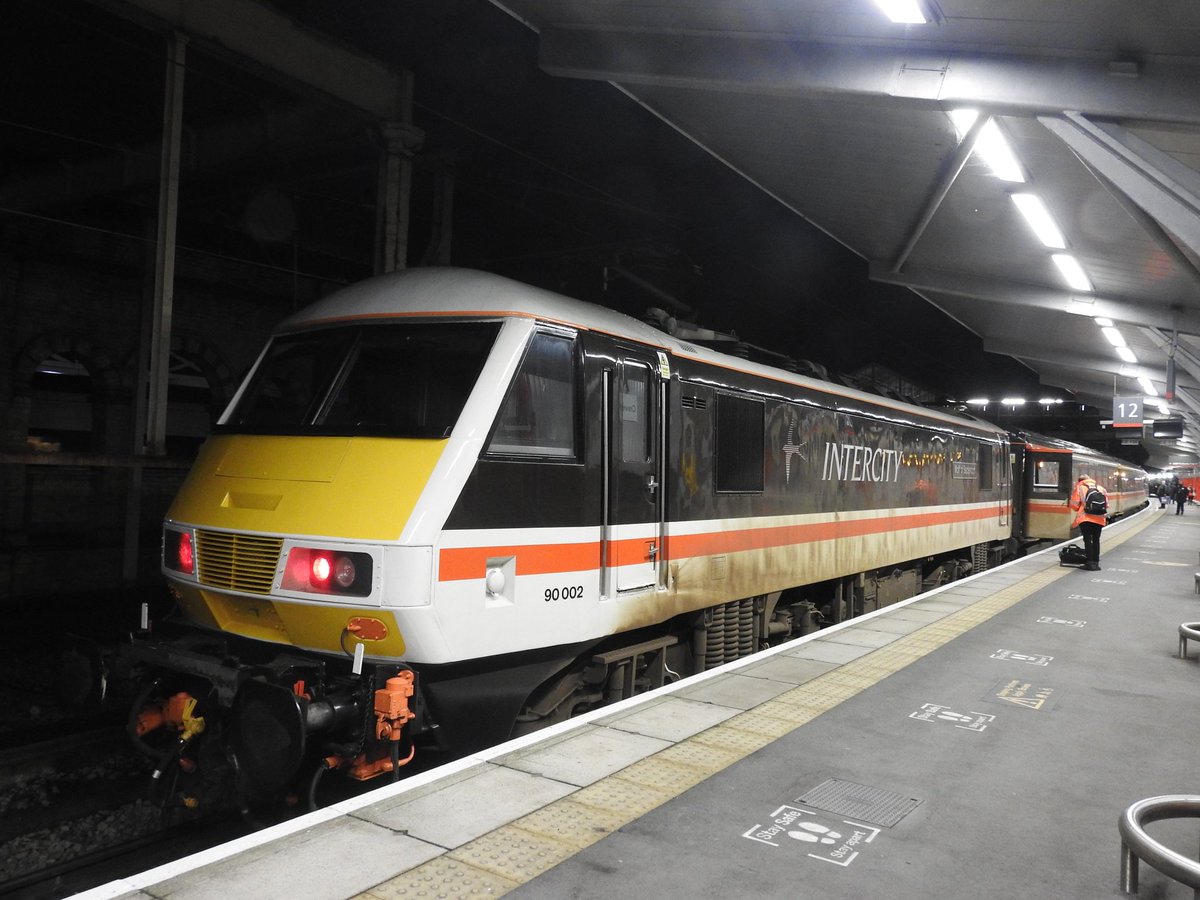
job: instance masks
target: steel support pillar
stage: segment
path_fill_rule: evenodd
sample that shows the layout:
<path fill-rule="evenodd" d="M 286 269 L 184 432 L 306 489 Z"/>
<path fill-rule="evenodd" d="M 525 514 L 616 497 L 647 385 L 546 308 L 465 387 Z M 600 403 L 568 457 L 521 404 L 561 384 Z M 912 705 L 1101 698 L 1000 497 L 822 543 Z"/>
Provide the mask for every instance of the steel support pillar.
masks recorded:
<path fill-rule="evenodd" d="M 168 40 L 163 117 L 163 132 L 160 165 L 160 182 L 156 245 L 154 296 L 150 337 L 149 376 L 144 446 L 147 454 L 164 455 L 172 321 L 183 101 L 187 37 L 174 31 Z"/>
<path fill-rule="evenodd" d="M 384 146 L 380 169 L 377 228 L 377 253 L 376 274 L 398 271 L 407 267 L 407 250 L 409 234 L 412 181 L 412 158 L 423 142 L 423 132 L 412 124 L 413 94 L 413 79 L 410 73 L 404 73 L 399 121 L 383 122 L 380 129 Z"/>
<path fill-rule="evenodd" d="M 168 39 L 165 78 L 158 215 L 155 238 L 153 296 L 148 316 L 148 328 L 143 329 L 134 401 L 134 454 L 164 455 L 169 383 L 179 179 L 182 130 L 183 92 L 186 67 L 187 36 L 173 31 Z M 137 575 L 143 468 L 137 462 L 129 469 L 129 486 L 126 498 L 122 576 L 127 581 L 134 581 Z"/>

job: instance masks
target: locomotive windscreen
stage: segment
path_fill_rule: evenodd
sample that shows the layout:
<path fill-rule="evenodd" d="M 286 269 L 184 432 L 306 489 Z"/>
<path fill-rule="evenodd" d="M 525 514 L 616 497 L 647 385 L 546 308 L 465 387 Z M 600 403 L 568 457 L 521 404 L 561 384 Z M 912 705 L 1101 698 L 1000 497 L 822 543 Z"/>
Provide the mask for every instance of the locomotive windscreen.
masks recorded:
<path fill-rule="evenodd" d="M 385 436 L 415 438 L 442 438 L 450 435 L 499 331 L 499 323 L 462 323 L 388 323 L 348 326 L 275 337 L 238 402 L 218 429 L 225 432 L 246 433 Z"/>

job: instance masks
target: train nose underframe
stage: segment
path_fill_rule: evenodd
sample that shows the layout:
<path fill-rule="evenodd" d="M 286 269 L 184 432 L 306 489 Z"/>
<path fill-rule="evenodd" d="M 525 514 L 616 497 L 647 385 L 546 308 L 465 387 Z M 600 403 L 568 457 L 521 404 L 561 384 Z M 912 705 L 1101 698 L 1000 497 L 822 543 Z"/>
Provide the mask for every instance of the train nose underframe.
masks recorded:
<path fill-rule="evenodd" d="M 242 778 L 260 791 L 275 792 L 284 789 L 300 771 L 312 751 L 320 754 L 314 782 L 326 771 L 339 770 L 360 782 L 390 773 L 395 780 L 401 767 L 413 759 L 415 750 L 408 725 L 416 716 L 407 703 L 414 693 L 414 673 L 409 669 L 382 665 L 358 684 L 340 686 L 316 698 L 302 680 L 289 686 L 254 677 L 244 682 L 235 699 L 230 714 L 229 744 Z"/>
<path fill-rule="evenodd" d="M 138 748 L 156 760 L 154 781 L 164 783 L 171 767 L 191 774 L 201 759 L 226 759 L 235 774 L 245 810 L 295 791 L 308 767 L 313 770 L 308 785 L 309 807 L 315 808 L 316 787 L 325 772 L 336 770 L 360 782 L 388 774 L 394 779 L 414 755 L 413 733 L 421 727 L 421 710 L 415 672 L 399 662 L 366 663 L 359 674 L 351 670 L 349 660 L 330 660 L 283 651 L 264 656 L 261 649 L 223 636 L 188 633 L 170 640 L 138 639 L 124 649 L 124 665 L 156 673 L 131 708 L 129 732 Z"/>

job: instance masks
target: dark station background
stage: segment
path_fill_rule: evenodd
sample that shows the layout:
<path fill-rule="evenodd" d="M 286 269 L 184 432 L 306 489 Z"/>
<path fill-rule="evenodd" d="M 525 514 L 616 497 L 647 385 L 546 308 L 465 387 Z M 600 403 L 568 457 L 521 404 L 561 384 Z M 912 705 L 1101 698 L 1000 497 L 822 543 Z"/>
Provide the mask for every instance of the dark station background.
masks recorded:
<path fill-rule="evenodd" d="M 146 456 L 133 419 L 152 296 L 167 37 L 101 4 L 62 0 L 7 0 L 0 30 L 0 379 L 0 597 L 6 606 L 53 595 L 107 591 L 127 600 L 158 589 L 159 522 L 191 459 L 275 323 L 295 309 L 373 273 L 382 138 L 371 117 L 193 41 L 187 56 L 166 456 Z M 301 0 L 276 5 L 281 13 L 347 47 L 414 74 L 414 122 L 425 134 L 414 161 L 408 265 L 452 265 L 484 269 L 640 316 L 652 306 L 758 346 L 922 401 L 963 400 L 971 396 L 1046 395 L 1033 373 L 1007 357 L 984 354 L 979 338 L 905 289 L 869 282 L 864 261 L 772 199 L 608 84 L 555 80 L 536 68 L 536 35 L 484 0 Z M 1079 439 L 1096 426 L 1096 411 L 1069 404 L 1066 419 L 1040 422 L 1039 430 Z"/>

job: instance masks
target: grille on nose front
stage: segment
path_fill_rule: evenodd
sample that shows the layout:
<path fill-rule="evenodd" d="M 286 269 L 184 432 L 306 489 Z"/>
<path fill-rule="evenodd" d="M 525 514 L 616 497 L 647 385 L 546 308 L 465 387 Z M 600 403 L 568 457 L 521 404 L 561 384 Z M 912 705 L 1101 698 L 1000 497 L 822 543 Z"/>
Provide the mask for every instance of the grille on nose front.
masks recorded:
<path fill-rule="evenodd" d="M 243 535 L 202 530 L 197 532 L 198 546 L 199 581 L 210 586 L 249 593 L 268 594 L 271 589 L 283 542 L 282 538 Z"/>

